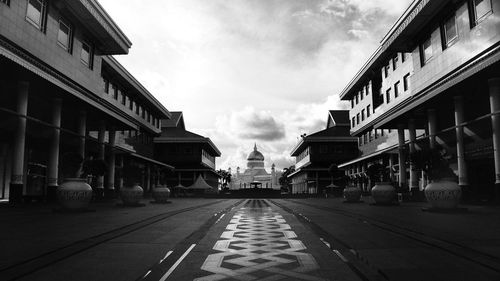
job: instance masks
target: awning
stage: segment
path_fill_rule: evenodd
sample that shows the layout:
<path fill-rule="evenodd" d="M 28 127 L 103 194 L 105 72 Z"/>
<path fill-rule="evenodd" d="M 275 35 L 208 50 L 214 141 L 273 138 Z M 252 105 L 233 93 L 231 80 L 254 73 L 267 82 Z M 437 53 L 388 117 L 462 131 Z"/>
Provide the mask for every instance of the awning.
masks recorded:
<path fill-rule="evenodd" d="M 130 153 L 131 156 L 144 160 L 157 165 L 165 167 L 171 170 L 173 170 L 176 168 L 172 166 L 161 162 L 144 156 L 140 155 L 136 153 Z"/>
<path fill-rule="evenodd" d="M 357 158 L 348 162 L 343 163 L 337 166 L 340 168 L 342 168 L 356 163 L 373 157 L 378 156 L 382 154 L 398 148 L 398 145 L 395 145 L 391 146 L 368 155 Z"/>

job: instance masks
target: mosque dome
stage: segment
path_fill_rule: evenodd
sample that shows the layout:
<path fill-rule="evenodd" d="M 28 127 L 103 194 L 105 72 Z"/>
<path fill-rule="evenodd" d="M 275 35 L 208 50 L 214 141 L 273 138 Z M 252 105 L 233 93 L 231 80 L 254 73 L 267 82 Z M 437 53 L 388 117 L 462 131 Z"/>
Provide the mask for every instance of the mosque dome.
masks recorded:
<path fill-rule="evenodd" d="M 247 160 L 252 161 L 264 161 L 264 157 L 262 153 L 257 150 L 256 143 L 254 146 L 254 150 L 249 154 Z"/>

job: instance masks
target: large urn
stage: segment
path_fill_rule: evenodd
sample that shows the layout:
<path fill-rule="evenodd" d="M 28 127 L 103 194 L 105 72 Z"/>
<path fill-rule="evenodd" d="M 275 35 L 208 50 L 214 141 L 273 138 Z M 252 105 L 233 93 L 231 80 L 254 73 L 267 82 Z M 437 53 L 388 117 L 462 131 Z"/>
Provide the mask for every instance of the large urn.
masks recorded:
<path fill-rule="evenodd" d="M 432 182 L 428 184 L 425 188 L 424 192 L 427 200 L 431 205 L 432 208 L 441 209 L 452 209 L 457 207 L 461 198 L 462 192 L 461 188 L 456 182 L 451 179 L 444 179 Z"/>
<path fill-rule="evenodd" d="M 155 201 L 155 203 L 167 203 L 168 200 L 170 196 L 170 189 L 166 186 L 168 185 L 157 185 L 153 190 L 152 196 Z"/>
<path fill-rule="evenodd" d="M 347 203 L 348 202 L 359 202 L 361 197 L 362 192 L 361 189 L 356 186 L 346 186 L 343 191 L 343 195 Z"/>
<path fill-rule="evenodd" d="M 124 205 L 136 205 L 140 204 L 140 201 L 143 197 L 143 191 L 144 193 L 142 186 L 141 188 L 137 182 L 133 186 L 129 187 L 123 187 L 120 191 L 120 196 L 122 200 Z"/>
<path fill-rule="evenodd" d="M 84 210 L 87 208 L 92 197 L 92 190 L 91 186 L 87 183 L 85 179 L 77 178 L 66 178 L 62 184 L 57 188 L 57 197 L 59 202 L 64 209 L 71 210 Z"/>
<path fill-rule="evenodd" d="M 392 184 L 388 182 L 377 182 L 371 191 L 371 194 L 376 204 L 391 204 L 394 200 L 396 197 L 396 191 Z"/>

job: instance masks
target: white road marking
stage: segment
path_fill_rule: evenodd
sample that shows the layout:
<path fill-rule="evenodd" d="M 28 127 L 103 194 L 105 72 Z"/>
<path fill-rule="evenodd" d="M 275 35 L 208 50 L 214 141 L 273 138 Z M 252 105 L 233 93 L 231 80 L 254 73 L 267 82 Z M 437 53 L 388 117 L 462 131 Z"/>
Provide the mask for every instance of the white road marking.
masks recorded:
<path fill-rule="evenodd" d="M 167 253 L 164 257 L 164 258 L 160 260 L 160 263 L 162 263 L 169 255 L 173 253 L 173 251 L 171 251 L 167 252 Z"/>
<path fill-rule="evenodd" d="M 197 244 L 192 244 L 186 251 L 174 264 L 162 277 L 159 281 L 165 281 L 169 276 L 176 268 L 182 261 L 190 252 L 196 245 Z"/>

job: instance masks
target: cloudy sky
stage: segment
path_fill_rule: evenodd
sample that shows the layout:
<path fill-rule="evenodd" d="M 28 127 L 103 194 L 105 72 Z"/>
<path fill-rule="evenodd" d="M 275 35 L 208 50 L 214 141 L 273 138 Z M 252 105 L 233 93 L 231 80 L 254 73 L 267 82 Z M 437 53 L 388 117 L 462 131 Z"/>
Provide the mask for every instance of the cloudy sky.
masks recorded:
<path fill-rule="evenodd" d="M 266 158 L 267 167 L 274 163 L 281 169 L 295 163 L 289 155 L 301 134 L 314 132 L 325 128 L 329 109 L 347 109 L 349 104 L 339 101 L 338 94 L 377 47 L 381 39 L 409 4 L 410 0 L 126 0 L 98 0 L 133 43 L 129 55 L 116 57 L 169 111 L 183 111 L 187 129 L 211 138 L 223 154 L 217 161 L 217 168 L 246 167 L 246 157 L 255 143 Z"/>

